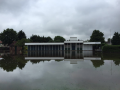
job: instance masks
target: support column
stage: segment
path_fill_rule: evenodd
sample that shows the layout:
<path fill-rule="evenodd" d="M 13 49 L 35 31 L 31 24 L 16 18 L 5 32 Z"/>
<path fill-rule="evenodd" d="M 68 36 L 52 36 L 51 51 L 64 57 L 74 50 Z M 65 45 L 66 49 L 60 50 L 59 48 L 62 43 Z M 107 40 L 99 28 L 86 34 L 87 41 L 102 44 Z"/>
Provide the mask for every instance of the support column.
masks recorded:
<path fill-rule="evenodd" d="M 44 57 L 45 55 L 45 44 L 44 46 Z"/>
<path fill-rule="evenodd" d="M 50 56 L 53 56 L 53 44 L 52 47 L 52 55 Z"/>
<path fill-rule="evenodd" d="M 62 45 L 60 45 L 60 56 L 63 56 L 61 55 L 62 53 Z"/>
<path fill-rule="evenodd" d="M 75 59 L 77 56 L 77 43 L 75 43 Z"/>
<path fill-rule="evenodd" d="M 84 44 L 82 44 L 82 49 L 83 47 L 82 54 L 84 58 Z"/>
<path fill-rule="evenodd" d="M 42 56 L 42 45 L 40 45 L 40 56 Z"/>
<path fill-rule="evenodd" d="M 39 44 L 38 46 L 38 52 L 39 50 Z"/>
<path fill-rule="evenodd" d="M 72 46 L 70 42 L 70 60 L 71 58 L 72 50 Z"/>

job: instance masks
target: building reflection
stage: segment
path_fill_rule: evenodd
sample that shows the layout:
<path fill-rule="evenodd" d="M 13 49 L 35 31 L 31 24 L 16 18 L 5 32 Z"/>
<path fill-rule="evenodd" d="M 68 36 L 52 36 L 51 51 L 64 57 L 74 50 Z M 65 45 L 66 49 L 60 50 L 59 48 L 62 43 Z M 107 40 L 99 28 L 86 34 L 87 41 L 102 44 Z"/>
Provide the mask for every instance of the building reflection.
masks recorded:
<path fill-rule="evenodd" d="M 77 64 L 77 61 L 90 60 L 101 60 L 101 57 L 97 55 L 95 55 L 93 51 L 86 51 L 72 50 L 71 51 L 69 50 L 66 51 L 65 49 L 65 51 L 61 50 L 57 51 L 34 51 L 36 52 L 32 51 L 29 51 L 26 56 L 25 59 L 28 60 L 46 60 L 44 61 L 49 60 L 57 60 L 55 61 L 59 60 L 70 61 L 71 64 Z"/>
<path fill-rule="evenodd" d="M 81 51 L 83 52 L 79 51 L 80 52 L 76 51 L 65 51 L 67 52 L 59 51 L 56 55 L 56 51 L 52 53 L 51 54 L 49 50 L 47 53 L 32 52 L 28 52 L 27 56 L 23 56 L 17 55 L 14 56 L 10 55 L 6 55 L 6 54 L 1 56 L 0 63 L 0 68 L 1 68 L 6 71 L 8 72 L 12 72 L 14 70 L 18 67 L 19 69 L 23 69 L 28 61 L 26 60 L 29 60 L 32 64 L 36 64 L 42 62 L 54 60 L 57 62 L 66 61 L 66 62 L 70 62 L 70 64 L 77 64 L 79 62 L 84 62 L 86 60 L 90 60 L 93 65 L 95 68 L 99 68 L 100 66 L 104 65 L 104 60 L 111 60 L 113 61 L 115 65 L 120 65 L 120 58 L 119 54 L 105 54 L 103 53 L 101 57 L 101 54 L 96 52 L 90 51 Z"/>

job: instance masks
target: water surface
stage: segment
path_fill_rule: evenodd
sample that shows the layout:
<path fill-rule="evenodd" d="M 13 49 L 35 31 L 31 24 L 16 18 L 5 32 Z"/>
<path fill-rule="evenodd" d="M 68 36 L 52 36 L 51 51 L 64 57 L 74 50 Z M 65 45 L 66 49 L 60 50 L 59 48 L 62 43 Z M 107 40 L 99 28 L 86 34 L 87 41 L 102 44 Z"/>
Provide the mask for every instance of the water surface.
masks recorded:
<path fill-rule="evenodd" d="M 120 65 L 119 67 L 120 61 L 120 56 L 116 54 L 104 54 L 92 52 L 93 53 L 87 52 L 88 54 L 83 53 L 78 55 L 74 54 L 74 53 L 70 55 L 74 55 L 72 56 L 64 54 L 60 56 L 59 55 L 59 54 L 54 57 L 54 54 L 51 58 L 49 54 L 46 60 L 46 56 L 44 55 L 40 57 L 39 56 L 38 54 L 29 55 L 23 56 L 18 56 L 20 55 L 14 56 L 9 55 L 5 56 L 2 56 L 3 60 L 0 60 L 0 90 L 120 90 Z M 31 58 L 33 59 L 25 59 L 29 57 L 29 58 L 33 57 Z M 99 60 L 95 60 L 95 58 L 97 59 Z M 44 57 L 45 59 L 42 58 Z"/>

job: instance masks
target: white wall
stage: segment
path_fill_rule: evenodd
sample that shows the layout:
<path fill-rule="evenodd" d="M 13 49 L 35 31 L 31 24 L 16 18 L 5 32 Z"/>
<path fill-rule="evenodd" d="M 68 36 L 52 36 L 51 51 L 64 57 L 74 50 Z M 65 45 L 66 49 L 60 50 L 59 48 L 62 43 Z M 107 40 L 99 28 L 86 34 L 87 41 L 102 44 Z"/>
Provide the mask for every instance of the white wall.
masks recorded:
<path fill-rule="evenodd" d="M 83 44 L 83 50 L 93 50 L 92 45 L 88 44 Z"/>
<path fill-rule="evenodd" d="M 84 55 L 84 57 L 89 57 L 93 56 L 93 51 L 83 51 Z"/>

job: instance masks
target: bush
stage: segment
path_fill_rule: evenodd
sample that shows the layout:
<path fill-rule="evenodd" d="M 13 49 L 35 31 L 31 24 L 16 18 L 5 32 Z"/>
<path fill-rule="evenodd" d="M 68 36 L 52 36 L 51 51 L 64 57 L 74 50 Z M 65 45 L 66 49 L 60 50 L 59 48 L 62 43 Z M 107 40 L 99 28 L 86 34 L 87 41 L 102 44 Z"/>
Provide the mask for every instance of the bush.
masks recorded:
<path fill-rule="evenodd" d="M 104 47 L 103 45 L 102 51 L 104 52 L 108 52 L 112 53 L 116 52 L 120 52 L 120 45 L 105 45 Z"/>
<path fill-rule="evenodd" d="M 26 45 L 25 47 L 24 45 L 23 54 L 27 54 L 28 52 L 27 53 L 28 49 Z"/>

